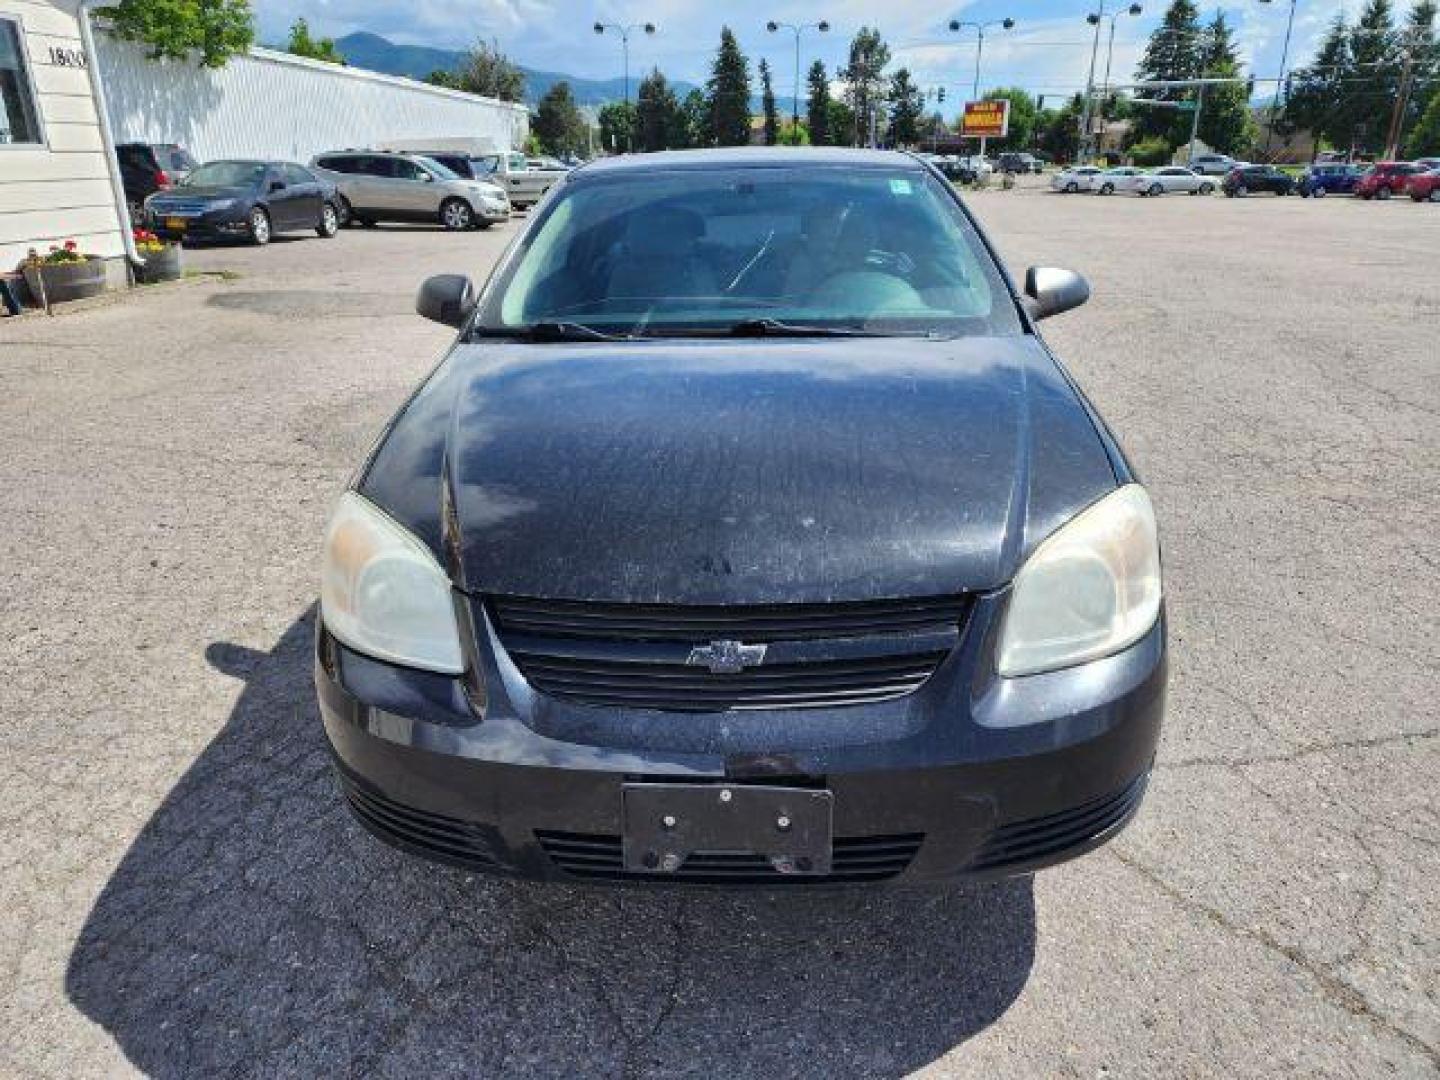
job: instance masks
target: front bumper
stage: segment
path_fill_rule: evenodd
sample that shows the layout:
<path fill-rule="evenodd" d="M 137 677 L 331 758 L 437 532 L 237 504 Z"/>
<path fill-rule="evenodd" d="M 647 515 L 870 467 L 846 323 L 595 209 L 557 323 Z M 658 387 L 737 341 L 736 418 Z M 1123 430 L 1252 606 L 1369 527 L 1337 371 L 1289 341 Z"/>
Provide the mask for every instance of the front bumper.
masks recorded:
<path fill-rule="evenodd" d="M 245 239 L 251 235 L 247 209 L 241 208 L 230 208 L 198 215 L 175 217 L 164 213 L 163 209 L 147 208 L 147 227 L 158 236 L 167 240 L 181 241 L 187 240 Z M 179 227 L 171 227 L 170 221 L 178 221 L 184 223 Z"/>
<path fill-rule="evenodd" d="M 1068 670 L 1006 681 L 993 676 L 990 651 L 1002 597 L 982 598 L 956 651 L 918 692 L 886 703 L 830 709 L 742 713 L 672 714 L 561 704 L 514 685 L 514 671 L 482 615 L 472 674 L 456 679 L 394 667 L 348 650 L 318 624 L 315 675 L 320 707 L 342 788 L 359 821 L 372 833 L 413 853 L 469 868 L 541 879 L 787 885 L 920 881 L 1024 873 L 1074 857 L 1105 842 L 1125 825 L 1139 806 L 1158 741 L 1165 694 L 1166 655 L 1163 617 L 1145 638 L 1121 654 Z M 620 862 L 622 785 L 646 782 L 824 787 L 833 793 L 833 868 L 828 877 L 783 875 L 764 864 L 735 863 L 722 875 L 684 866 L 676 873 L 627 872 Z M 482 720 L 472 704 L 482 692 L 487 699 Z"/>

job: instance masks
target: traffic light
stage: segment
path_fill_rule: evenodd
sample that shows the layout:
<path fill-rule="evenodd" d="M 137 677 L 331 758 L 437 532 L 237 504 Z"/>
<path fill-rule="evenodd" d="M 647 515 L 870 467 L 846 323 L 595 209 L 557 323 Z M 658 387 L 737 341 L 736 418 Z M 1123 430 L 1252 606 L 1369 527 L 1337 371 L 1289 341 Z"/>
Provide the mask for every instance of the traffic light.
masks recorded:
<path fill-rule="evenodd" d="M 943 103 L 946 97 L 946 89 L 943 87 L 939 87 L 937 94 L 937 98 L 938 102 Z"/>

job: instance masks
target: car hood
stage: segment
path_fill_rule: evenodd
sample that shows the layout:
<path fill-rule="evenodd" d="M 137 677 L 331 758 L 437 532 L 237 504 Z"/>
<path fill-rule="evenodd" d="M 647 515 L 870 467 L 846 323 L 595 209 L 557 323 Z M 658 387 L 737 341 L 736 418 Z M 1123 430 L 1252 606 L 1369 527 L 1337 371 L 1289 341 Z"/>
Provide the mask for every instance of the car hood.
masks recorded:
<path fill-rule="evenodd" d="M 1114 464 L 1086 408 L 1037 338 L 1016 336 L 951 340 L 874 338 L 757 342 L 714 340 L 542 345 L 502 342 L 459 345 L 397 419 L 360 482 L 361 491 L 426 540 L 466 591 L 633 602 L 722 603 L 804 602 L 943 594 L 993 588 L 1011 579 L 1025 553 L 1056 526 L 1115 486 Z"/>

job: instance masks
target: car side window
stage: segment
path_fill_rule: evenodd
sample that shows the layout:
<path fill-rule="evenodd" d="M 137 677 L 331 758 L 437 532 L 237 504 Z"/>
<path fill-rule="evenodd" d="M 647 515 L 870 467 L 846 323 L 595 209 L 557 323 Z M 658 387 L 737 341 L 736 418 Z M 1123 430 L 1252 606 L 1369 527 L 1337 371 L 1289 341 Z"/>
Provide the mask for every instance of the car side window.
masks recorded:
<path fill-rule="evenodd" d="M 389 159 L 376 155 L 366 155 L 353 159 L 353 172 L 363 175 L 374 177 L 385 177 L 391 175 L 389 169 Z"/>
<path fill-rule="evenodd" d="M 416 163 L 403 159 L 395 158 L 390 160 L 391 174 L 396 179 L 411 181 L 421 181 L 427 174 Z"/>
<path fill-rule="evenodd" d="M 305 185 L 315 183 L 315 178 L 309 171 L 298 165 L 286 163 L 283 167 L 284 180 L 291 185 Z"/>

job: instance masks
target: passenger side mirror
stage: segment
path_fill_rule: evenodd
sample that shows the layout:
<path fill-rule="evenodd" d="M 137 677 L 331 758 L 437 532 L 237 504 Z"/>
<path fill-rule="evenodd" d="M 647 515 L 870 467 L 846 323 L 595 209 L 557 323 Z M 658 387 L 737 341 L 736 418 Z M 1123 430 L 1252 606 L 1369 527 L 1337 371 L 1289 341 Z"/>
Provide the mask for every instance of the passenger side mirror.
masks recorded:
<path fill-rule="evenodd" d="M 432 276 L 425 280 L 419 291 L 416 302 L 416 312 L 426 318 L 458 329 L 466 322 L 474 308 L 473 286 L 468 276 L 457 274 L 442 274 Z"/>
<path fill-rule="evenodd" d="M 1033 319 L 1038 321 L 1083 305 L 1090 298 L 1090 288 L 1084 277 L 1070 270 L 1050 267 L 1032 267 L 1027 270 L 1024 293 L 1027 310 Z"/>

